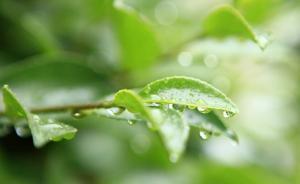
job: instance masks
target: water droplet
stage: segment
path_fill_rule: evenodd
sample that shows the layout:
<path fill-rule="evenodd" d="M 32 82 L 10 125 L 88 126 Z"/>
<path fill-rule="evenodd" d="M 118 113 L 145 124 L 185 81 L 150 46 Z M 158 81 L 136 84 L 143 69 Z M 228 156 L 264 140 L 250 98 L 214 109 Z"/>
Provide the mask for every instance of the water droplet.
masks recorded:
<path fill-rule="evenodd" d="M 29 136 L 31 131 L 30 130 L 28 126 L 24 125 L 19 125 L 21 126 L 16 126 L 15 129 L 16 134 L 20 137 L 25 137 Z"/>
<path fill-rule="evenodd" d="M 260 45 L 261 50 L 267 49 L 266 48 L 270 43 L 271 42 L 270 39 L 270 35 L 266 34 L 262 34 L 257 36 L 256 35 L 256 40 L 257 40 L 259 47 Z"/>
<path fill-rule="evenodd" d="M 33 117 L 33 121 L 37 121 L 36 122 L 40 121 L 40 117 L 37 115 L 33 115 L 32 119 Z"/>
<path fill-rule="evenodd" d="M 199 106 L 198 105 L 197 110 L 202 113 L 207 113 L 211 112 L 211 109 L 204 107 Z"/>
<path fill-rule="evenodd" d="M 151 103 L 147 106 L 152 107 L 159 107 L 161 105 L 157 103 Z"/>
<path fill-rule="evenodd" d="M 121 114 L 125 109 L 124 108 L 114 107 L 112 108 L 111 108 L 107 110 L 109 114 L 113 115 L 112 116 Z"/>
<path fill-rule="evenodd" d="M 231 117 L 235 114 L 229 111 L 223 111 L 223 117 L 228 118 L 229 118 Z"/>
<path fill-rule="evenodd" d="M 136 122 L 132 120 L 129 120 L 127 121 L 129 125 L 134 125 Z"/>
<path fill-rule="evenodd" d="M 159 24 L 167 26 L 172 24 L 175 23 L 176 20 L 178 16 L 178 12 L 177 7 L 175 3 L 171 1 L 166 0 L 158 3 L 155 8 L 155 17 Z"/>
<path fill-rule="evenodd" d="M 185 108 L 185 106 L 184 105 L 174 104 L 173 103 L 173 108 L 181 112 L 183 112 Z"/>
<path fill-rule="evenodd" d="M 173 109 L 173 107 L 174 109 L 173 104 L 168 104 L 168 108 L 171 109 Z"/>
<path fill-rule="evenodd" d="M 206 130 L 200 130 L 199 133 L 200 138 L 204 140 L 206 140 L 211 136 L 211 132 L 210 132 Z"/>
<path fill-rule="evenodd" d="M 188 105 L 188 108 L 192 110 L 197 108 L 197 106 L 193 105 Z"/>
<path fill-rule="evenodd" d="M 204 60 L 204 64 L 209 68 L 214 68 L 218 65 L 219 61 L 217 56 L 213 54 L 208 54 L 210 55 L 205 56 Z"/>
<path fill-rule="evenodd" d="M 191 53 L 189 52 L 181 52 L 178 56 L 178 63 L 182 66 L 187 67 L 191 65 L 193 61 L 193 57 Z"/>
<path fill-rule="evenodd" d="M 176 163 L 177 162 L 179 158 L 179 154 L 175 153 L 171 153 L 169 157 L 169 159 L 172 163 Z"/>

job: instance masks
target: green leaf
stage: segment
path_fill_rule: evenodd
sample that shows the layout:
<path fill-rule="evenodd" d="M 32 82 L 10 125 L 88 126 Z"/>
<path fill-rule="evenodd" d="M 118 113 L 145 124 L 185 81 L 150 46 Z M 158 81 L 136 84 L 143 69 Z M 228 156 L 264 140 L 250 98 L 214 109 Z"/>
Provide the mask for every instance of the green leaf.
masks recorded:
<path fill-rule="evenodd" d="M 252 23 L 261 23 L 269 19 L 270 19 L 280 11 L 277 11 L 280 6 L 284 2 L 281 0 L 250 0 L 252 1 L 246 0 L 234 0 L 234 4 L 240 12 L 244 15 L 246 19 Z"/>
<path fill-rule="evenodd" d="M 145 105 L 141 97 L 133 91 L 125 89 L 123 90 L 121 90 L 115 94 L 114 101 L 115 104 L 121 106 L 125 108 L 129 111 L 133 113 L 136 113 L 142 117 L 147 120 L 151 123 L 152 128 L 157 128 L 157 123 L 154 118 L 153 118 L 151 113 L 147 107 Z"/>
<path fill-rule="evenodd" d="M 58 141 L 63 138 L 70 139 L 74 136 L 77 131 L 74 127 L 58 122 L 52 119 L 43 119 L 36 115 L 32 114 L 24 107 L 22 105 L 18 100 L 14 94 L 6 84 L 2 90 L 3 95 L 3 99 L 5 107 L 5 112 L 10 118 L 15 119 L 19 119 L 23 118 L 27 120 L 33 139 L 33 142 L 36 147 L 40 147 L 44 145 L 50 141 Z"/>
<path fill-rule="evenodd" d="M 146 21 L 135 10 L 127 7 L 119 2 L 121 1 L 117 1 L 114 5 L 115 8 L 114 13 L 114 21 L 119 42 L 120 46 L 121 65 L 126 69 L 132 70 L 133 69 L 143 69 L 148 67 L 154 64 L 159 53 L 159 45 L 156 39 L 154 31 L 150 27 Z"/>
<path fill-rule="evenodd" d="M 199 111 L 195 110 L 186 110 L 184 113 L 184 118 L 189 124 L 191 126 L 199 128 L 200 133 L 201 135 L 201 132 L 208 135 L 213 135 L 217 136 L 223 134 L 235 142 L 238 143 L 238 137 L 235 133 L 235 132 L 227 128 L 226 126 L 220 118 L 214 112 L 206 113 L 200 113 Z M 209 137 L 201 137 L 205 139 Z"/>
<path fill-rule="evenodd" d="M 190 129 L 188 123 L 182 118 L 182 114 L 178 111 L 175 110 L 171 108 L 167 108 L 161 107 L 163 108 L 155 108 L 151 109 L 151 113 L 155 118 L 158 124 L 158 131 L 169 153 L 169 157 L 171 162 L 177 162 L 181 155 L 185 149 L 186 141 L 189 135 L 189 131 Z"/>
<path fill-rule="evenodd" d="M 59 141 L 63 139 L 67 139 L 68 140 L 72 139 L 77 131 L 78 130 L 73 127 L 59 122 L 52 119 L 43 119 L 41 118 L 37 115 L 30 114 L 27 118 L 32 135 L 34 144 L 37 147 L 41 147 L 50 141 Z"/>
<path fill-rule="evenodd" d="M 231 116 L 238 113 L 238 109 L 234 103 L 220 91 L 209 84 L 201 80 L 188 77 L 176 76 L 172 77 L 169 77 L 155 81 L 147 85 L 141 90 L 140 94 L 143 99 L 148 103 L 153 103 L 176 104 L 185 105 L 191 108 L 197 108 L 201 111 L 205 111 L 210 109 L 223 110 L 227 116 Z"/>
<path fill-rule="evenodd" d="M 27 114 L 26 110 L 22 107 L 21 103 L 17 100 L 16 96 L 12 93 L 8 86 L 9 85 L 4 85 L 3 89 L 2 90 L 3 99 L 5 106 L 5 113 L 10 117 L 13 119 L 24 118 L 26 118 Z"/>
<path fill-rule="evenodd" d="M 217 8 L 213 11 L 204 19 L 203 24 L 203 32 L 205 36 L 213 36 L 218 38 L 222 38 L 230 36 L 236 36 L 240 38 L 253 40 L 254 42 L 258 44 L 261 49 L 264 49 L 269 43 L 269 39 L 264 36 L 256 34 L 253 29 L 244 17 L 234 8 L 228 5 L 224 5 Z"/>
<path fill-rule="evenodd" d="M 114 103 L 123 107 L 127 108 L 130 112 L 138 114 L 147 120 L 158 132 L 168 151 L 172 162 L 176 162 L 179 158 L 185 148 L 185 143 L 187 138 L 189 134 L 189 127 L 187 123 L 182 119 L 182 115 L 174 109 L 158 107 L 149 107 L 145 106 L 142 98 L 137 94 L 133 91 L 129 90 L 122 90 L 116 93 Z"/>

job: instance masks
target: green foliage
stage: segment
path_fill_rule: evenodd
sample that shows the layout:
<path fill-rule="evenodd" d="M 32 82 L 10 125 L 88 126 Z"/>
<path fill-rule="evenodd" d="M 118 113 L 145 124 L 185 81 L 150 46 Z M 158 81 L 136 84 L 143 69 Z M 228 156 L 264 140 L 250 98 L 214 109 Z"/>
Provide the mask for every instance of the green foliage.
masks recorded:
<path fill-rule="evenodd" d="M 143 21 L 143 18 L 136 12 L 132 9 L 127 8 L 119 4 L 121 3 L 115 3 L 115 8 L 114 12 L 115 24 L 117 32 L 117 35 L 119 39 L 121 50 L 120 48 L 120 53 L 122 60 L 122 64 L 124 68 L 129 70 L 136 69 L 141 69 L 153 65 L 156 60 L 155 60 L 159 53 L 159 46 L 157 42 L 153 31 L 146 21 Z M 139 48 L 139 51 L 136 49 Z M 127 41 L 130 40 L 130 42 Z"/>
<path fill-rule="evenodd" d="M 66 139 L 70 139 L 74 136 L 77 131 L 77 129 L 65 124 L 56 121 L 52 119 L 43 119 L 36 115 L 31 113 L 22 106 L 15 96 L 8 87 L 9 86 L 4 86 L 2 90 L 3 92 L 3 98 L 7 115 L 11 118 L 15 120 L 17 118 L 22 118 L 26 119 L 32 135 L 34 144 L 36 147 L 40 147 L 44 145 L 50 141 L 58 141 L 64 138 Z M 21 129 L 16 124 L 16 130 Z M 19 135 L 22 136 L 22 133 L 18 130 L 17 133 L 19 132 Z"/>
<path fill-rule="evenodd" d="M 0 98 L 0 183 L 26 184 L 45 183 L 59 183 L 70 184 L 77 183 L 138 184 L 142 183 L 183 184 L 215 183 L 230 184 L 250 183 L 279 184 L 300 183 L 299 86 L 299 44 L 300 21 L 299 1 L 265 0 L 227 0 L 223 1 L 199 0 L 57 0 L 46 1 L 38 0 L 23 1 L 15 0 L 0 0 L 0 85 L 3 89 Z M 268 46 L 269 36 L 265 32 L 274 34 L 274 42 L 265 50 L 257 48 Z M 77 134 L 71 141 L 50 142 L 73 138 Z M 240 111 L 239 115 L 229 118 Z"/>
<path fill-rule="evenodd" d="M 140 120 L 147 121 L 150 128 L 158 132 L 168 151 L 172 162 L 176 162 L 178 160 L 185 148 L 186 141 L 189 135 L 190 125 L 198 128 L 203 139 L 206 139 L 203 134 L 219 135 L 224 134 L 233 140 L 237 142 L 237 137 L 232 131 L 227 129 L 223 122 L 210 110 L 224 110 L 224 116 L 231 116 L 238 112 L 238 110 L 228 97 L 218 90 L 205 82 L 194 78 L 174 76 L 176 77 L 169 77 L 155 81 L 147 85 L 138 93 L 126 89 L 118 91 L 111 102 L 106 102 L 106 104 L 111 104 L 109 111 L 116 107 L 118 111 L 114 111 L 108 116 L 96 107 L 86 110 L 80 108 L 80 106 L 73 110 L 79 110 L 79 113 L 86 114 L 96 114 L 118 119 L 124 119 L 130 122 Z M 71 139 L 77 131 L 75 128 L 52 119 L 44 119 L 36 115 L 31 113 L 23 107 L 7 86 L 3 86 L 3 98 L 6 109 L 5 114 L 13 120 L 24 118 L 27 120 L 33 139 L 35 147 L 41 147 L 49 141 L 57 141 L 63 139 Z M 21 128 L 25 125 L 17 125 L 16 130 Z M 192 112 L 196 107 L 199 113 Z M 122 115 L 126 109 L 127 115 Z M 129 111 L 133 115 L 128 115 Z"/>
<path fill-rule="evenodd" d="M 230 36 L 235 36 L 244 39 L 248 39 L 252 40 L 258 44 L 261 49 L 265 49 L 269 42 L 268 38 L 265 37 L 257 34 L 255 32 L 248 22 L 247 21 L 236 9 L 231 6 L 227 5 L 224 5 L 217 8 L 209 14 L 203 22 L 203 27 L 204 35 L 210 36 L 214 36 L 218 38 L 222 38 Z"/>

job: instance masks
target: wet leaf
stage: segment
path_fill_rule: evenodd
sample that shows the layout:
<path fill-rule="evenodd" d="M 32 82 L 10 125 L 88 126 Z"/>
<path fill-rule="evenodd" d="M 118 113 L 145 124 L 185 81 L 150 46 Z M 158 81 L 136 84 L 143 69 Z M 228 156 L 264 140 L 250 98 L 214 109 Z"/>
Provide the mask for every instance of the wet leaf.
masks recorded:
<path fill-rule="evenodd" d="M 157 122 L 158 126 L 158 131 L 169 153 L 169 158 L 171 162 L 177 162 L 181 155 L 185 149 L 186 143 L 186 141 L 189 135 L 189 126 L 186 122 L 182 117 L 182 115 L 179 111 L 169 108 L 154 108 L 150 110 Z"/>
<path fill-rule="evenodd" d="M 153 118 L 151 113 L 147 107 L 145 105 L 141 97 L 133 91 L 125 89 L 123 90 L 121 90 L 115 94 L 114 103 L 125 108 L 129 111 L 133 113 L 135 113 L 139 115 L 151 123 L 152 127 L 155 128 L 157 127 L 157 123 L 154 118 Z"/>
<path fill-rule="evenodd" d="M 185 148 L 185 142 L 188 137 L 189 133 L 189 128 L 188 124 L 183 121 L 182 116 L 179 112 L 173 109 L 160 107 L 149 107 L 145 106 L 143 100 L 139 95 L 132 91 L 128 90 L 120 90 L 115 96 L 114 102 L 118 105 L 122 106 L 128 109 L 130 112 L 138 114 L 147 120 L 155 130 L 157 130 L 168 151 L 172 162 L 176 162 L 179 158 Z"/>
<path fill-rule="evenodd" d="M 267 37 L 257 34 L 250 25 L 244 17 L 239 12 L 239 11 L 232 7 L 228 5 L 224 5 L 217 8 L 213 11 L 204 19 L 203 24 L 203 31 L 204 35 L 209 36 L 213 36 L 218 38 L 222 38 L 230 36 L 235 36 L 244 39 L 249 39 L 253 41 L 258 44 L 261 49 L 263 49 L 269 44 L 269 40 Z"/>
<path fill-rule="evenodd" d="M 188 77 L 177 76 L 173 77 L 169 77 L 155 81 L 147 85 L 141 90 L 140 94 L 143 99 L 148 103 L 154 103 L 175 104 L 186 105 L 192 109 L 198 107 L 204 109 L 213 109 L 226 111 L 231 113 L 231 115 L 238 113 L 238 109 L 234 103 L 220 91 L 209 84 L 205 82 L 198 79 Z"/>
<path fill-rule="evenodd" d="M 194 127 L 199 128 L 199 131 L 204 131 L 208 132 L 212 135 L 216 136 L 220 135 L 224 135 L 226 136 L 235 142 L 238 143 L 238 138 L 234 131 L 231 130 L 227 128 L 224 122 L 213 112 L 208 113 L 204 114 L 195 110 L 186 110 L 184 113 L 184 118 L 189 124 L 189 125 Z"/>
<path fill-rule="evenodd" d="M 43 119 L 37 115 L 30 113 L 19 101 L 14 94 L 6 84 L 2 89 L 3 95 L 3 99 L 5 107 L 5 112 L 10 118 L 15 119 L 19 119 L 23 118 L 26 119 L 31 132 L 33 138 L 33 142 L 36 147 L 40 147 L 44 145 L 50 141 L 58 141 L 64 138 L 66 139 L 70 139 L 74 136 L 77 131 L 74 127 L 58 122 L 52 119 Z"/>

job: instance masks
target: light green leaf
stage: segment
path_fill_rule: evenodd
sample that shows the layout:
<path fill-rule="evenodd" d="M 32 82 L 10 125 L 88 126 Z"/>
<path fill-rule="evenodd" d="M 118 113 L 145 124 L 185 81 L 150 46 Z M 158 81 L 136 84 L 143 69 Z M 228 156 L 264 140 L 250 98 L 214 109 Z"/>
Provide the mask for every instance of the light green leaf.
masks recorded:
<path fill-rule="evenodd" d="M 169 157 L 171 162 L 177 162 L 181 155 L 185 149 L 186 141 L 189 135 L 189 130 L 190 130 L 189 126 L 186 121 L 182 118 L 182 114 L 178 111 L 175 110 L 171 108 L 167 108 L 161 107 L 163 108 L 152 108 L 151 111 L 152 114 L 155 118 L 158 124 L 158 131 L 161 137 L 163 142 L 167 149 L 169 153 Z"/>
<path fill-rule="evenodd" d="M 10 118 L 15 119 L 22 118 L 26 118 L 27 114 L 28 114 L 21 104 L 17 99 L 16 97 L 11 91 L 8 86 L 9 85 L 4 85 L 3 89 L 2 90 L 3 99 L 5 106 L 5 112 Z"/>
<path fill-rule="evenodd" d="M 285 1 L 279 0 L 250 0 L 252 1 L 246 0 L 234 0 L 234 4 L 237 9 L 244 15 L 246 19 L 252 23 L 261 23 L 269 19 L 270 19 L 280 11 L 277 11 L 280 6 Z"/>
<path fill-rule="evenodd" d="M 206 113 L 200 113 L 199 111 L 195 110 L 186 110 L 184 113 L 184 118 L 189 124 L 191 126 L 199 128 L 200 133 L 200 136 L 204 136 L 201 138 L 205 139 L 209 137 L 207 136 L 213 135 L 217 136 L 223 134 L 235 142 L 238 143 L 238 137 L 235 133 L 235 132 L 227 128 L 226 126 L 220 118 L 214 112 Z"/>
<path fill-rule="evenodd" d="M 120 90 L 115 96 L 114 104 L 127 108 L 130 112 L 138 114 L 147 120 L 158 132 L 168 151 L 172 162 L 176 162 L 179 158 L 185 148 L 185 144 L 189 134 L 189 127 L 187 123 L 183 120 L 181 114 L 175 110 L 170 108 L 156 107 L 147 107 L 140 96 L 134 92 L 130 90 Z"/>
<path fill-rule="evenodd" d="M 5 107 L 5 112 L 10 118 L 15 119 L 19 119 L 23 118 L 27 120 L 33 139 L 34 144 L 36 147 L 40 147 L 44 145 L 50 141 L 58 141 L 63 138 L 70 139 L 74 136 L 77 131 L 74 127 L 58 122 L 52 119 L 43 119 L 36 115 L 32 114 L 24 107 L 22 105 L 18 100 L 14 94 L 6 84 L 2 89 L 3 95 L 3 99 Z M 14 128 L 18 129 L 19 127 L 18 125 Z"/>
<path fill-rule="evenodd" d="M 77 131 L 78 130 L 73 127 L 56 121 L 52 119 L 43 119 L 36 115 L 30 114 L 27 118 L 32 135 L 34 144 L 37 147 L 41 147 L 50 141 L 59 141 L 63 139 L 67 139 L 68 140 L 72 139 Z"/>
<path fill-rule="evenodd" d="M 121 90 L 115 94 L 114 103 L 125 108 L 129 111 L 133 113 L 136 113 L 142 117 L 147 120 L 151 123 L 152 128 L 157 128 L 157 123 L 154 118 L 153 118 L 151 113 L 147 107 L 145 105 L 141 97 L 133 91 L 125 89 L 123 90 Z"/>
<path fill-rule="evenodd" d="M 267 37 L 260 35 L 256 34 L 252 27 L 250 25 L 244 17 L 234 8 L 228 5 L 224 5 L 217 8 L 213 11 L 204 19 L 203 24 L 203 34 L 206 36 L 212 36 L 220 38 L 222 38 L 230 36 L 236 36 L 240 38 L 253 40 L 254 42 L 258 44 L 261 49 L 263 49 L 269 44 L 269 40 Z"/>
<path fill-rule="evenodd" d="M 122 63 L 120 64 L 126 69 L 143 69 L 148 67 L 154 64 L 159 53 L 159 45 L 156 39 L 155 34 L 148 24 L 141 15 L 136 12 L 135 10 L 125 6 L 120 1 L 116 1 L 114 4 L 115 9 L 114 14 L 114 21 L 116 29 L 117 35 L 120 45 L 120 55 Z"/>
<path fill-rule="evenodd" d="M 153 103 L 176 104 L 185 105 L 191 108 L 197 108 L 201 111 L 205 111 L 210 109 L 223 110 L 227 116 L 231 116 L 238 113 L 238 109 L 234 103 L 220 91 L 209 84 L 205 82 L 198 79 L 187 77 L 177 76 L 169 77 L 155 81 L 147 85 L 141 90 L 140 94 L 143 99 L 148 103 Z"/>

